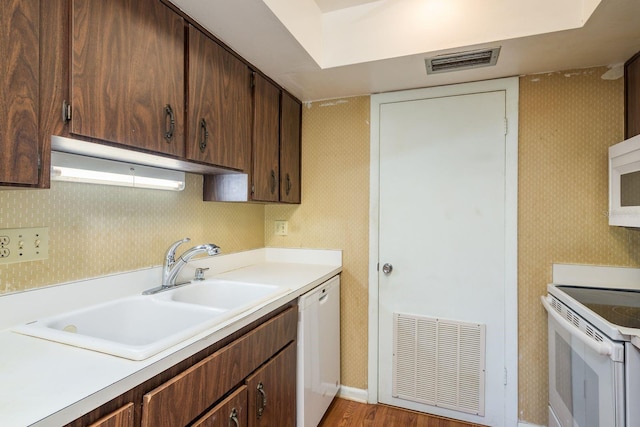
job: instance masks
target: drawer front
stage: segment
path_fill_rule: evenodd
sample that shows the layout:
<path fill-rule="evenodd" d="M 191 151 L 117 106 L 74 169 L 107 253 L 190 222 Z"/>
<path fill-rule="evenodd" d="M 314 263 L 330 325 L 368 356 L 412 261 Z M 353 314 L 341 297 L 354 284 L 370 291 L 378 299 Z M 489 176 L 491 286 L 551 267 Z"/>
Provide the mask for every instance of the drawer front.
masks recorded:
<path fill-rule="evenodd" d="M 93 423 L 88 426 L 90 427 L 133 427 L 134 423 L 134 407 L 133 403 L 128 403 L 128 404 L 110 414 L 109 414 Z"/>
<path fill-rule="evenodd" d="M 240 388 L 207 413 L 200 419 L 194 423 L 192 427 L 243 427 L 247 426 L 247 386 L 241 386 Z"/>
<path fill-rule="evenodd" d="M 166 426 L 171 427 L 184 426 L 193 420 L 219 399 L 278 351 L 296 338 L 297 318 L 297 310 L 295 306 L 264 323 L 245 335 L 143 396 L 142 427 Z"/>

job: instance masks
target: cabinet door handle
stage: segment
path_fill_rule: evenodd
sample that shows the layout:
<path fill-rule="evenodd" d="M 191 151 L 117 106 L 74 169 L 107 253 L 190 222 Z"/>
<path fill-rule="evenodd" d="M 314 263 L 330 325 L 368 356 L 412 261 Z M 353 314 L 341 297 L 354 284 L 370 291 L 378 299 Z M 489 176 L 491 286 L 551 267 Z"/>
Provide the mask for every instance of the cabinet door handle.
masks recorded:
<path fill-rule="evenodd" d="M 236 409 L 237 408 L 233 408 L 229 417 L 228 427 L 238 427 L 240 426 L 238 418 L 238 413 Z"/>
<path fill-rule="evenodd" d="M 275 171 L 272 168 L 271 173 L 271 193 L 274 194 L 276 190 L 277 182 Z"/>
<path fill-rule="evenodd" d="M 292 184 L 289 173 L 287 173 L 286 176 L 286 195 L 289 195 L 290 191 L 292 187 Z"/>
<path fill-rule="evenodd" d="M 168 122 L 168 129 L 165 130 L 164 136 L 168 143 L 173 137 L 175 130 L 175 115 L 173 109 L 168 103 L 164 108 L 166 122 Z"/>
<path fill-rule="evenodd" d="M 64 100 L 63 99 L 62 110 L 62 120 L 65 124 L 70 122 L 71 118 L 71 105 L 66 102 L 68 101 Z"/>
<path fill-rule="evenodd" d="M 257 401 L 258 406 L 257 409 L 257 415 L 259 419 L 262 415 L 266 407 L 267 403 L 267 399 L 266 392 L 265 392 L 263 384 L 260 382 L 257 387 L 258 398 Z"/>
<path fill-rule="evenodd" d="M 202 118 L 200 124 L 201 137 L 201 141 L 199 146 L 202 153 L 204 153 L 205 150 L 207 146 L 209 134 L 207 127 L 207 124 L 204 118 Z"/>

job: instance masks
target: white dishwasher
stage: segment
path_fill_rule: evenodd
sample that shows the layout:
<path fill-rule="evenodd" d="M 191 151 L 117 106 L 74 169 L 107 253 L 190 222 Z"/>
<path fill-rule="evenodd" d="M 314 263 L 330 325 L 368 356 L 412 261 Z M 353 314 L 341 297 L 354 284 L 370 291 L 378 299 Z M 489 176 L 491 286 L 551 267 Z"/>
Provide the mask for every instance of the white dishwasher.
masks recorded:
<path fill-rule="evenodd" d="M 338 391 L 340 383 L 340 278 L 336 276 L 300 297 L 298 303 L 299 315 L 298 319 L 297 364 L 297 427 L 317 427 L 324 414 Z"/>

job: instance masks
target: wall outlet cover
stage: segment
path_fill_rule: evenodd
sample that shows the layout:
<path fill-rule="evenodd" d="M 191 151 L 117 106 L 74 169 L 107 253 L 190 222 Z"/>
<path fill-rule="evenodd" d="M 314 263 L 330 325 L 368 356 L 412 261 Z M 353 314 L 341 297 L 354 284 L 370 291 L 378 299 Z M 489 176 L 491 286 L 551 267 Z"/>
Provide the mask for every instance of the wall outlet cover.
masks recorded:
<path fill-rule="evenodd" d="M 37 227 L 35 228 L 0 229 L 0 264 L 4 264 L 31 261 L 48 259 L 49 238 L 48 227 Z"/>

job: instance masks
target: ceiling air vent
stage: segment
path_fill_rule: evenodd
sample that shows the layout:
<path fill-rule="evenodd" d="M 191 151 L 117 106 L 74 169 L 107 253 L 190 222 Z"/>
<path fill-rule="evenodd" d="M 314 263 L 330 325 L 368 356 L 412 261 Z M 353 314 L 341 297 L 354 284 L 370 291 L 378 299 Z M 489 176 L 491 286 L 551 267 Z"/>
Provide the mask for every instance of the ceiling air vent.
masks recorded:
<path fill-rule="evenodd" d="M 482 67 L 487 66 L 492 66 L 496 64 L 500 51 L 500 46 L 496 48 L 477 50 L 448 54 L 439 55 L 434 57 L 425 59 L 427 74 L 434 74 L 452 71 Z"/>

